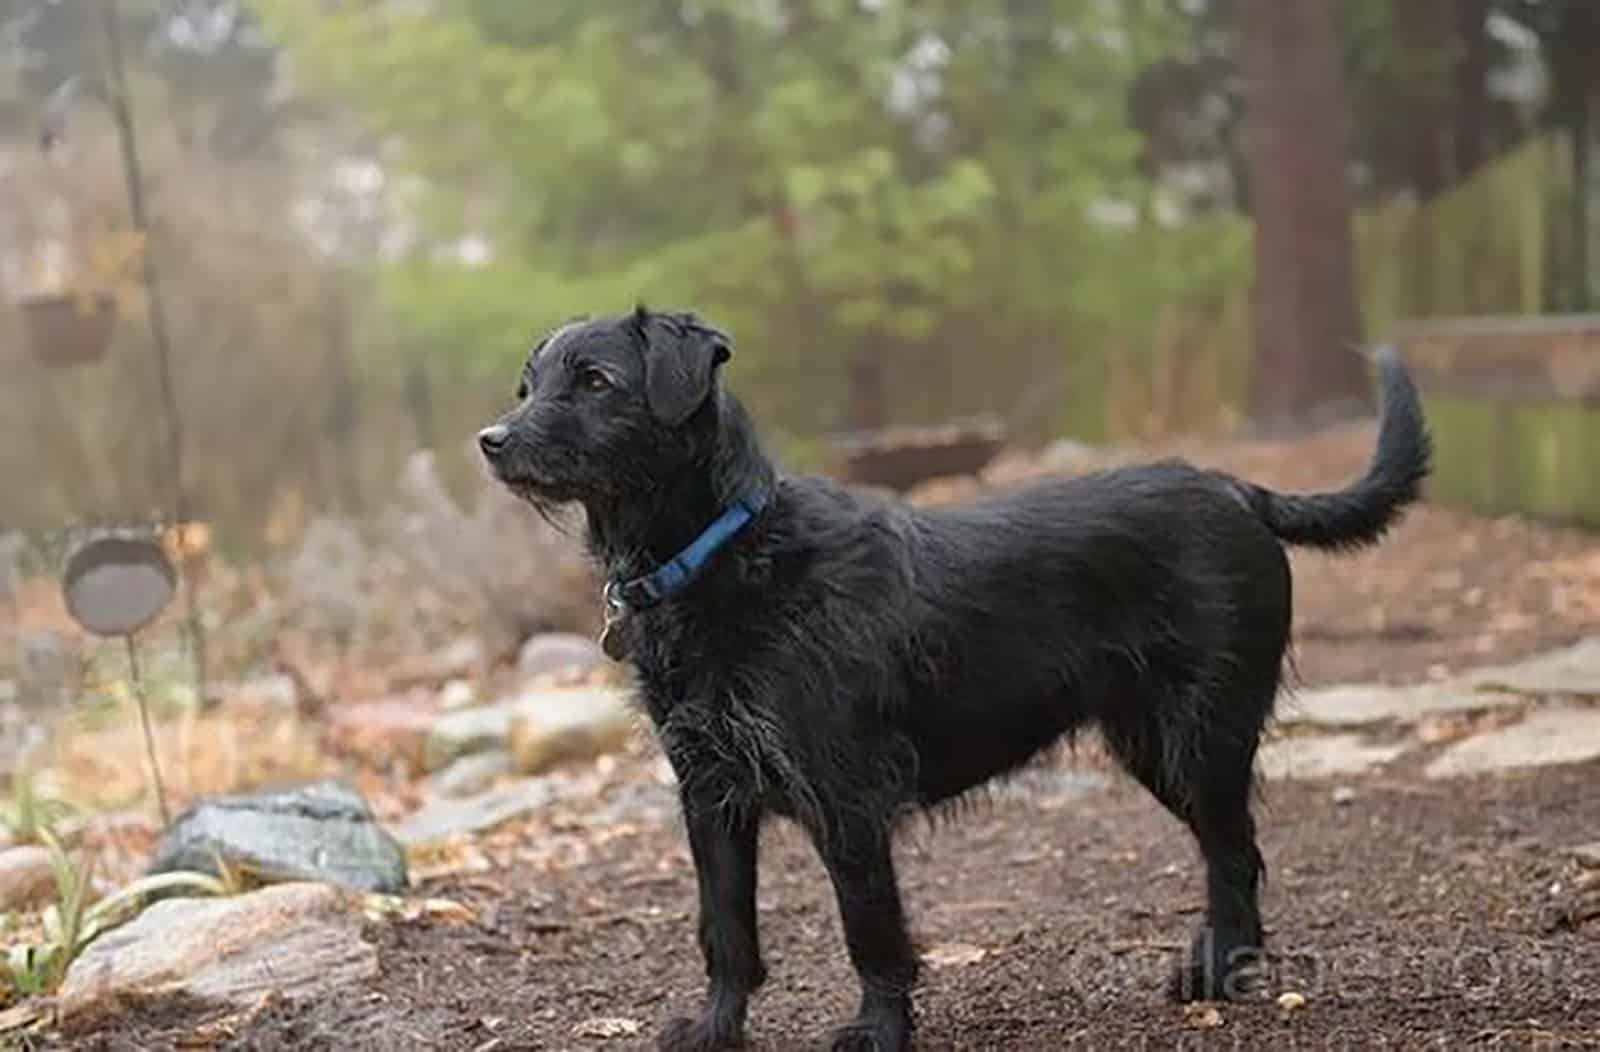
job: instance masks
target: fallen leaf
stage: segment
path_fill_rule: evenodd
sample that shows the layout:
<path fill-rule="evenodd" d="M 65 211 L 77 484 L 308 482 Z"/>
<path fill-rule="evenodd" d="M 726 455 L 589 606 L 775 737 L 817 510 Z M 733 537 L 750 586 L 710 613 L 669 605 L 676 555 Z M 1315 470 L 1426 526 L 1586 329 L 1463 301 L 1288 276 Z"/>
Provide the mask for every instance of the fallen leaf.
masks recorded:
<path fill-rule="evenodd" d="M 1304 1008 L 1307 1002 L 1304 995 L 1295 991 L 1288 991 L 1279 995 L 1277 1002 L 1281 1017 L 1286 1018 Z"/>
<path fill-rule="evenodd" d="M 922 954 L 922 959 L 931 966 L 935 968 L 968 966 L 980 962 L 988 956 L 988 950 L 981 947 L 959 943 L 947 943 L 932 947 Z"/>

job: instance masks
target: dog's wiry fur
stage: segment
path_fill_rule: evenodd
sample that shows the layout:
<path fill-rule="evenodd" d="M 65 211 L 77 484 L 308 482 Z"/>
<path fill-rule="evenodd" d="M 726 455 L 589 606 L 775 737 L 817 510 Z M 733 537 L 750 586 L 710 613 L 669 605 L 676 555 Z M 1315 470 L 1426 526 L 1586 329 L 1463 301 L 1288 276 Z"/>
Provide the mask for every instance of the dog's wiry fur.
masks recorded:
<path fill-rule="evenodd" d="M 630 617 L 628 631 L 644 703 L 676 774 L 700 892 L 699 937 L 710 985 L 704 1013 L 663 1029 L 663 1050 L 720 1049 L 740 1043 L 749 996 L 766 977 L 756 930 L 757 834 L 765 816 L 791 817 L 811 834 L 833 884 L 862 998 L 857 1018 L 834 1036 L 834 1049 L 906 1049 L 917 970 L 895 877 L 890 838 L 902 816 L 949 801 L 1027 762 L 1068 734 L 1094 723 L 1124 767 L 1193 832 L 1206 864 L 1206 918 L 1175 988 L 1182 997 L 1227 996 L 1263 944 L 1256 896 L 1262 868 L 1250 806 L 1254 753 L 1278 691 L 1290 634 L 1291 584 L 1286 542 L 1343 550 L 1376 542 L 1421 489 L 1430 449 L 1415 390 L 1392 352 L 1378 357 L 1384 407 L 1377 451 L 1366 477 L 1341 493 L 1295 498 L 1175 460 L 1049 482 L 961 507 L 923 511 L 814 479 L 781 475 L 762 451 L 744 409 L 716 378 L 729 341 L 692 315 L 639 311 L 565 326 L 533 351 L 517 406 L 486 432 L 485 450 L 499 478 L 536 505 L 578 501 L 587 509 L 590 549 L 613 580 L 644 574 L 685 546 L 735 498 L 771 487 L 772 502 L 682 593 Z"/>

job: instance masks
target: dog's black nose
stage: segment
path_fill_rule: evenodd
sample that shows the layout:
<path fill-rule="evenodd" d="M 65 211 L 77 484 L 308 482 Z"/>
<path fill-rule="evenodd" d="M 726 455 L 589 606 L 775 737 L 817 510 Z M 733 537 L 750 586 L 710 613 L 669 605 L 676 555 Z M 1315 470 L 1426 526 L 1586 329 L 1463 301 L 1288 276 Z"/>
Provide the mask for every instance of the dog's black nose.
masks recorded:
<path fill-rule="evenodd" d="M 487 456 L 492 458 L 504 450 L 510 438 L 510 430 L 504 425 L 496 424 L 481 430 L 478 434 L 478 442 L 483 453 Z"/>

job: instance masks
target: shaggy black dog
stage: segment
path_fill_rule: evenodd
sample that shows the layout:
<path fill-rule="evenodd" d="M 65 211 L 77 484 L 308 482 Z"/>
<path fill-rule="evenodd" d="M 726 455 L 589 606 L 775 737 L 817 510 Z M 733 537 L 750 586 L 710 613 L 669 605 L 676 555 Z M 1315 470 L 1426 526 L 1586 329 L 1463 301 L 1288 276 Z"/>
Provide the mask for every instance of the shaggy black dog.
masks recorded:
<path fill-rule="evenodd" d="M 1334 495 L 1287 496 L 1176 460 L 1050 482 L 962 507 L 924 511 L 778 471 L 763 453 L 744 409 L 716 378 L 730 341 L 691 314 L 639 310 L 630 314 L 571 323 L 542 340 L 529 357 L 513 409 L 478 437 L 497 478 L 540 508 L 577 501 L 587 510 L 588 542 L 609 580 L 607 649 L 637 666 L 643 701 L 676 774 L 699 888 L 699 937 L 710 985 L 703 1014 L 666 1025 L 659 1046 L 668 1050 L 726 1049 L 741 1042 L 749 998 L 766 976 L 756 930 L 757 836 L 766 815 L 788 816 L 809 831 L 831 878 L 862 996 L 857 1017 L 833 1036 L 833 1049 L 903 1050 L 909 1046 L 917 959 L 907 933 L 890 844 L 897 821 L 1017 769 L 1075 730 L 1096 723 L 1125 769 L 1192 830 L 1206 863 L 1206 919 L 1175 985 L 1180 997 L 1228 996 L 1263 944 L 1256 894 L 1263 867 L 1250 808 L 1257 741 L 1274 705 L 1290 635 L 1291 579 L 1284 544 L 1348 550 L 1376 542 L 1417 494 L 1428 471 L 1429 442 L 1414 387 L 1392 351 L 1377 356 L 1384 406 L 1376 456 L 1364 478 Z"/>

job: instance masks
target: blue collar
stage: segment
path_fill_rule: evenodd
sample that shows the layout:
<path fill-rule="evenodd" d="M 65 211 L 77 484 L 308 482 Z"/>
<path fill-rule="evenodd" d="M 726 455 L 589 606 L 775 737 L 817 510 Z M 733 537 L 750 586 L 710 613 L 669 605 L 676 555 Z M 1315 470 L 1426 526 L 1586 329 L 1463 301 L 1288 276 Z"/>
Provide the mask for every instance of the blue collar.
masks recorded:
<path fill-rule="evenodd" d="M 683 589 L 718 551 L 764 510 L 770 498 L 770 492 L 764 489 L 734 501 L 693 541 L 672 558 L 650 573 L 625 581 L 612 581 L 605 588 L 607 607 L 638 610 L 653 606 Z"/>

